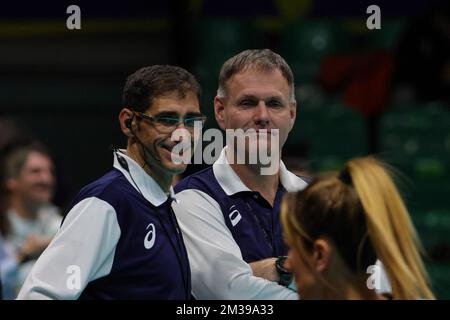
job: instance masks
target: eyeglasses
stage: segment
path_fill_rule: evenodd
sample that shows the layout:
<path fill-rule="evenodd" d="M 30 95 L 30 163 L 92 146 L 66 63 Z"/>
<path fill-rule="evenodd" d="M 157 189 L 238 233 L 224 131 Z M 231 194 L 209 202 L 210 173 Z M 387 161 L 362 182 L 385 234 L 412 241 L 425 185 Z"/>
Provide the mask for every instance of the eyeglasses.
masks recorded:
<path fill-rule="evenodd" d="M 176 129 L 182 122 L 188 131 L 193 131 L 196 122 L 201 122 L 202 127 L 208 118 L 203 115 L 187 117 L 182 119 L 177 117 L 163 116 L 154 115 L 156 116 L 149 115 L 141 112 L 135 112 L 137 116 L 144 119 L 152 122 L 157 130 L 163 133 L 167 133 L 172 131 Z"/>

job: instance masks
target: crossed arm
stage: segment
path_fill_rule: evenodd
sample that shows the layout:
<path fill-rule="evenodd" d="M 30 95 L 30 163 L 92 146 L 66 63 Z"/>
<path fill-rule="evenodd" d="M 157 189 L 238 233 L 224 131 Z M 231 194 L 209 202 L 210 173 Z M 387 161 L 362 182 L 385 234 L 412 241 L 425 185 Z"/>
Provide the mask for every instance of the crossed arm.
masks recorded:
<path fill-rule="evenodd" d="M 189 257 L 191 269 L 193 294 L 198 299 L 248 299 L 297 300 L 297 293 L 277 284 L 278 277 L 275 267 L 275 258 L 266 259 L 249 264 L 243 260 L 241 252 L 232 235 L 225 223 L 219 204 L 208 195 L 198 190 L 188 189 L 177 194 L 178 203 L 173 202 L 173 207 L 182 230 Z"/>

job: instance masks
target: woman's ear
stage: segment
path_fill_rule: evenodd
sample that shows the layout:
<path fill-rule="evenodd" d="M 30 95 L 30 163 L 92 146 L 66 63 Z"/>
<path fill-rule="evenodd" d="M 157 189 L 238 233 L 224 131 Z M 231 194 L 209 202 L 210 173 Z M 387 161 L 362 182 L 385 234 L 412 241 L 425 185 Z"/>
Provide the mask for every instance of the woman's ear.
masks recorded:
<path fill-rule="evenodd" d="M 332 249 L 330 244 L 329 241 L 325 240 L 326 239 L 318 238 L 314 243 L 313 252 L 314 266 L 317 272 L 322 273 L 327 270 L 330 265 L 331 261 Z"/>

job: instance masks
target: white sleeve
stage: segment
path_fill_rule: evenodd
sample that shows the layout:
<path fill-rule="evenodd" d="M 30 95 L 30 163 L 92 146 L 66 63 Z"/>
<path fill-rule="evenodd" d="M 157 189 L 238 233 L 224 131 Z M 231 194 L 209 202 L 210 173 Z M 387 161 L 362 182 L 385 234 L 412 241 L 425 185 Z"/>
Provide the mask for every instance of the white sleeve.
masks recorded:
<path fill-rule="evenodd" d="M 43 222 L 44 228 L 44 235 L 52 238 L 56 234 L 60 227 L 62 221 L 62 217 L 58 212 L 55 206 L 48 211 Z"/>
<path fill-rule="evenodd" d="M 297 300 L 297 293 L 278 284 L 253 275 L 251 267 L 243 260 L 241 252 L 230 231 L 226 225 L 219 204 L 212 198 L 203 192 L 193 189 L 187 189 L 175 195 L 179 203 L 173 202 L 173 208 L 181 227 L 190 262 L 192 278 L 192 288 L 194 296 L 198 299 L 240 299 L 247 300 L 252 299 Z"/>
<path fill-rule="evenodd" d="M 19 293 L 18 299 L 77 299 L 89 282 L 106 275 L 110 273 L 112 267 L 116 245 L 120 237 L 120 230 L 114 208 L 106 202 L 94 197 L 83 200 L 73 207 L 68 214 L 63 224 L 49 245 L 42 254 L 37 261 Z"/>

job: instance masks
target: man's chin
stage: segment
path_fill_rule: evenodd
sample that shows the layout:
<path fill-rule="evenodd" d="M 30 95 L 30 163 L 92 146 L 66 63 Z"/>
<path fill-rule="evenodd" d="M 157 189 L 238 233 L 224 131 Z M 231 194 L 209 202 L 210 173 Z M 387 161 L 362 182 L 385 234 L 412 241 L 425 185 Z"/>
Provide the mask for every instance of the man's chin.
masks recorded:
<path fill-rule="evenodd" d="M 187 166 L 187 165 L 182 157 L 182 156 L 173 153 L 168 151 L 167 149 L 161 148 L 161 149 L 158 155 L 160 160 L 159 165 L 162 169 L 167 171 L 173 174 L 177 174 L 185 171 Z"/>
<path fill-rule="evenodd" d="M 53 194 L 53 191 L 49 189 L 45 189 L 45 190 L 41 188 L 41 189 L 32 190 L 29 194 L 30 197 L 36 200 L 41 201 L 47 201 L 52 198 Z"/>
<path fill-rule="evenodd" d="M 51 200 L 51 197 L 45 196 L 34 196 L 31 201 L 29 202 L 34 204 L 32 205 L 37 208 L 40 208 L 45 206 L 49 204 Z"/>
<path fill-rule="evenodd" d="M 163 162 L 162 165 L 164 168 L 164 169 L 173 174 L 177 174 L 181 173 L 185 171 L 187 167 L 187 165 L 183 163 L 178 164 L 171 162 L 173 161 L 168 160 Z"/>

